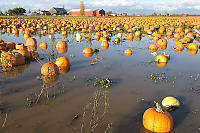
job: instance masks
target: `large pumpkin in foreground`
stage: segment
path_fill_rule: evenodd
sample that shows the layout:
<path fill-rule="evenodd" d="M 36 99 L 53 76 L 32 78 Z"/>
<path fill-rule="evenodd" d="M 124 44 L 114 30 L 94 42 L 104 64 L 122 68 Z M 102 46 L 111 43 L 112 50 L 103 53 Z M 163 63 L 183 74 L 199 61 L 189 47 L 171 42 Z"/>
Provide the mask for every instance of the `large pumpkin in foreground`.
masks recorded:
<path fill-rule="evenodd" d="M 171 116 L 167 111 L 163 111 L 158 103 L 156 103 L 157 107 L 158 108 L 150 108 L 145 111 L 143 115 L 143 126 L 147 129 L 154 132 L 159 132 L 163 133 L 170 132 L 173 128 L 173 120 Z"/>

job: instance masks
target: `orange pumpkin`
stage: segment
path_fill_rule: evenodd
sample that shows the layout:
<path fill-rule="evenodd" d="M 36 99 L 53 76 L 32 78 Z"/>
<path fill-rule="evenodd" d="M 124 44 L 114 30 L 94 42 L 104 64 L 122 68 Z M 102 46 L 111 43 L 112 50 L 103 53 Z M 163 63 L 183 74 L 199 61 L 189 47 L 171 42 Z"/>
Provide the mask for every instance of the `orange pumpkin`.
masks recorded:
<path fill-rule="evenodd" d="M 59 70 L 57 65 L 51 62 L 47 62 L 49 63 L 46 63 L 42 66 L 41 71 L 41 75 L 48 76 L 57 75 Z"/>
<path fill-rule="evenodd" d="M 93 49 L 91 48 L 86 48 L 83 50 L 83 54 L 85 54 L 89 53 L 89 54 L 93 53 Z"/>
<path fill-rule="evenodd" d="M 183 51 L 184 47 L 182 43 L 183 42 L 177 41 L 175 44 L 175 45 L 174 49 L 179 51 Z"/>
<path fill-rule="evenodd" d="M 188 45 L 188 49 L 193 50 L 198 50 L 198 45 L 195 43 L 191 43 Z"/>
<path fill-rule="evenodd" d="M 56 46 L 56 50 L 58 48 L 59 49 L 66 48 L 67 50 L 68 47 L 66 42 L 64 41 L 60 41 L 62 40 L 58 41 L 57 45 Z"/>
<path fill-rule="evenodd" d="M 104 40 L 101 44 L 101 46 L 106 47 L 110 46 L 109 45 L 108 42 Z"/>
<path fill-rule="evenodd" d="M 70 66 L 70 62 L 68 58 L 66 57 L 59 57 L 61 58 L 57 58 L 55 62 L 55 64 L 60 68 L 58 69 L 62 68 L 65 68 L 69 66 Z"/>
<path fill-rule="evenodd" d="M 135 34 L 135 36 L 138 36 L 136 37 L 141 36 L 141 31 L 136 31 Z"/>
<path fill-rule="evenodd" d="M 46 50 L 47 48 L 47 43 L 43 42 L 41 43 L 40 43 L 39 47 L 41 48 L 39 49 Z"/>
<path fill-rule="evenodd" d="M 132 50 L 130 49 L 126 49 L 128 50 L 125 50 L 124 54 L 127 56 L 131 56 L 132 54 Z"/>
<path fill-rule="evenodd" d="M 58 53 L 63 54 L 67 52 L 67 48 L 56 48 L 58 52 Z"/>
<path fill-rule="evenodd" d="M 105 37 L 100 37 L 100 41 L 102 44 L 103 40 L 107 41 L 107 38 Z"/>
<path fill-rule="evenodd" d="M 104 50 L 106 50 L 110 47 L 108 46 L 110 45 L 106 46 L 101 45 L 101 49 Z"/>
<path fill-rule="evenodd" d="M 150 108 L 145 111 L 143 115 L 143 126 L 147 129 L 154 132 L 159 132 L 163 133 L 170 132 L 173 128 L 173 120 L 171 116 L 167 111 L 163 111 L 158 103 L 156 104 L 157 108 Z"/>
<path fill-rule="evenodd" d="M 165 50 L 167 47 L 167 40 L 165 39 L 159 39 L 157 43 L 158 49 L 161 50 Z"/>
<path fill-rule="evenodd" d="M 188 49 L 188 54 L 192 55 L 196 55 L 198 51 L 199 50 L 196 50 Z"/>
<path fill-rule="evenodd" d="M 156 44 L 152 44 L 149 46 L 149 50 L 152 52 L 156 52 L 158 48 L 157 48 Z"/>
<path fill-rule="evenodd" d="M 84 53 L 82 54 L 86 57 L 92 57 L 93 55 L 93 53 Z"/>

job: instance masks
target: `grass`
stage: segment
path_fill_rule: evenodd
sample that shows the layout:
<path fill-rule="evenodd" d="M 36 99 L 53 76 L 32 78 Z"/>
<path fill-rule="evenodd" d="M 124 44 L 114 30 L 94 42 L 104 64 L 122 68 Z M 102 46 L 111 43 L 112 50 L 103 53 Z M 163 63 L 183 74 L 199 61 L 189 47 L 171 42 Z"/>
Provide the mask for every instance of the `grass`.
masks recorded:
<path fill-rule="evenodd" d="M 81 128 L 81 133 L 93 133 L 97 132 L 98 129 L 104 129 L 104 132 L 106 133 L 110 133 L 112 128 L 112 123 L 107 123 L 105 120 L 105 119 L 107 115 L 109 106 L 108 101 L 108 91 L 106 90 L 99 89 L 95 91 L 93 96 L 90 101 L 84 108 L 82 117 Z"/>

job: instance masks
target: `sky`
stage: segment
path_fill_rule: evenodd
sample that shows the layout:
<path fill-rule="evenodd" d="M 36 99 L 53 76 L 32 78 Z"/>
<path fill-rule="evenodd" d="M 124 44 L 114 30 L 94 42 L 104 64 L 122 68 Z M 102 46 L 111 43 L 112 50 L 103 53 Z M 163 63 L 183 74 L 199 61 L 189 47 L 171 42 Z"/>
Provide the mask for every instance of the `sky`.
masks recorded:
<path fill-rule="evenodd" d="M 132 14 L 151 14 L 154 12 L 163 14 L 167 12 L 171 14 L 180 14 L 184 13 L 193 14 L 200 14 L 200 0 L 86 0 L 84 1 L 85 7 L 85 8 L 90 9 L 103 9 L 106 11 L 111 11 L 119 13 L 123 13 L 125 12 L 131 15 Z M 16 7 L 20 7 L 25 8 L 28 12 L 29 8 L 32 11 L 40 9 L 41 10 L 48 10 L 52 7 L 62 7 L 63 3 L 67 10 L 74 9 L 78 9 L 80 4 L 80 0 L 0 0 L 0 10 L 4 12 L 5 11 Z"/>

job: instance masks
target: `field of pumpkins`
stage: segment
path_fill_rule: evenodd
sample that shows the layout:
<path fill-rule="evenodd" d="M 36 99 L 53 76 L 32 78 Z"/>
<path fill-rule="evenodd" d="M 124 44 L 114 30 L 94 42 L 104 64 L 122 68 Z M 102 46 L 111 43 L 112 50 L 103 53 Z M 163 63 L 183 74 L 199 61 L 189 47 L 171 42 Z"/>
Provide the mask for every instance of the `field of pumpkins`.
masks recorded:
<path fill-rule="evenodd" d="M 160 132 L 164 133 L 169 132 L 191 132 L 193 133 L 200 132 L 200 109 L 199 105 L 200 95 L 200 56 L 199 52 L 200 46 L 200 17 L 107 17 L 97 18 L 89 17 L 75 18 L 71 17 L 61 18 L 52 17 L 42 18 L 14 18 L 8 17 L 0 19 L 0 110 L 1 114 L 0 123 L 1 128 L 0 132 L 49 132 L 53 132 L 84 133 L 88 132 L 93 133 L 143 133 Z"/>

